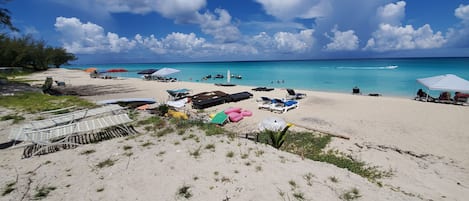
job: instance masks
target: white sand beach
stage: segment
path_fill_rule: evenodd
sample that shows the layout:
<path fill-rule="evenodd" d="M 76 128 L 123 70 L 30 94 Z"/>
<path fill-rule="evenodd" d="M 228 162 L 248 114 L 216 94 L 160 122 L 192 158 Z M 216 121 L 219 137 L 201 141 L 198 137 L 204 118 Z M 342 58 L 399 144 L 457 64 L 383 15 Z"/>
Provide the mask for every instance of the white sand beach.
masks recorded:
<path fill-rule="evenodd" d="M 377 97 L 302 90 L 295 91 L 308 94 L 306 98 L 299 100 L 299 107 L 282 114 L 258 109 L 256 100 L 262 96 L 274 98 L 285 98 L 287 90 L 278 88 L 268 92 L 258 92 L 250 90 L 256 86 L 223 87 L 205 83 L 148 81 L 137 79 L 92 79 L 84 71 L 61 69 L 49 69 L 48 71 L 32 74 L 26 78 L 37 84 L 42 84 L 47 76 L 66 83 L 66 87 L 86 86 L 99 94 L 82 97 L 93 102 L 117 98 L 154 98 L 160 103 L 165 103 L 168 98 L 167 89 L 188 88 L 194 94 L 207 91 L 219 90 L 228 93 L 248 91 L 255 96 L 249 99 L 207 108 L 206 113 L 214 113 L 230 107 L 239 107 L 252 111 L 253 115 L 235 123 L 228 123 L 224 127 L 228 130 L 240 133 L 256 132 L 259 122 L 266 117 L 278 116 L 295 125 L 290 129 L 304 132 L 306 127 L 346 136 L 351 139 L 333 138 L 330 148 L 383 170 L 392 172 L 392 176 L 381 179 L 379 185 L 349 171 L 329 164 L 305 159 L 299 156 L 277 150 L 272 147 L 241 138 L 231 139 L 225 136 L 206 136 L 198 130 L 186 131 L 185 135 L 169 134 L 158 138 L 147 134 L 141 129 L 138 137 L 129 139 L 119 138 L 81 146 L 77 148 L 21 160 L 22 149 L 1 149 L 0 188 L 16 181 L 16 189 L 7 195 L 0 196 L 0 200 L 30 200 L 36 189 L 46 185 L 57 188 L 48 195 L 47 200 L 186 200 L 176 193 L 183 187 L 188 187 L 191 193 L 189 200 L 303 200 L 346 200 L 343 195 L 355 188 L 359 191 L 359 200 L 466 200 L 469 195 L 469 107 L 446 104 L 426 103 L 403 98 L 381 96 Z M 0 141 L 5 142 L 12 126 L 10 121 L 0 122 Z M 96 164 L 107 159 L 116 160 L 112 167 L 97 168 Z M 196 135 L 189 139 L 182 139 L 190 133 Z M 190 154 L 200 149 L 199 157 Z M 80 154 L 88 150 L 95 150 L 90 154 Z M 215 148 L 205 149 L 208 144 L 213 144 Z M 141 146 L 149 141 L 150 146 Z M 230 158 L 227 152 L 234 152 Z M 1 113 L 9 113 L 4 108 Z"/>

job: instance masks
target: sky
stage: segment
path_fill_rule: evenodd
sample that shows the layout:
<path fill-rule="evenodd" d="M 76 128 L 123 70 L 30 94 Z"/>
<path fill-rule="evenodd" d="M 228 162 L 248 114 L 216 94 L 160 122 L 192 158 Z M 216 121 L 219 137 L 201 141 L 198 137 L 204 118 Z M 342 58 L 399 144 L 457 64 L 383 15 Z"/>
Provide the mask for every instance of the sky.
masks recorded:
<path fill-rule="evenodd" d="M 469 56 L 469 0 L 412 0 L 404 1 L 382 0 L 12 0 L 0 6 L 10 10 L 13 24 L 20 29 L 20 33 L 10 33 L 13 37 L 28 34 L 55 47 L 64 47 L 67 51 L 75 54 L 79 59 L 73 62 L 78 64 L 103 63 L 191 62 L 196 61 L 232 61 L 365 58 L 428 57 L 454 57 Z"/>

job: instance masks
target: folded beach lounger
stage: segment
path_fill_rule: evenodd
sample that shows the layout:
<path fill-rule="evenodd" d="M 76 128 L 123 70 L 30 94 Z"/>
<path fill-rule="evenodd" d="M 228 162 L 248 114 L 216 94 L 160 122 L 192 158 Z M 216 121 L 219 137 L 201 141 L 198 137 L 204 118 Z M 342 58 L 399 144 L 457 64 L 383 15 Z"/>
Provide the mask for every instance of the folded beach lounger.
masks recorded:
<path fill-rule="evenodd" d="M 273 103 L 270 108 L 272 112 L 273 111 L 278 111 L 282 113 L 288 112 L 287 111 L 298 107 L 298 102 L 294 100 L 289 100 L 285 101 L 278 99 L 273 99 Z"/>
<path fill-rule="evenodd" d="M 70 139 L 74 136 L 78 136 L 82 134 L 92 133 L 101 131 L 101 130 L 116 126 L 122 126 L 129 134 L 134 133 L 134 130 L 130 129 L 125 125 L 133 121 L 128 115 L 124 113 L 125 114 L 110 115 L 98 118 L 85 120 L 65 125 L 59 126 L 38 130 L 34 130 L 25 132 L 21 135 L 17 136 L 16 141 L 20 141 L 25 142 L 21 145 L 18 145 L 11 148 L 17 148 L 36 144 L 39 145 L 46 145 L 42 149 L 47 149 L 48 146 L 69 144 L 70 145 L 78 145 L 77 143 Z"/>
<path fill-rule="evenodd" d="M 254 95 L 248 92 L 238 92 L 240 93 L 236 93 L 229 95 L 229 98 L 230 102 L 236 102 L 242 100 L 248 99 L 252 97 Z"/>
<path fill-rule="evenodd" d="M 222 125 L 228 122 L 229 120 L 228 115 L 223 111 L 222 111 L 218 113 L 211 119 L 210 123 L 219 124 L 217 125 Z"/>
<path fill-rule="evenodd" d="M 274 90 L 274 88 L 260 87 L 258 87 L 256 88 L 251 89 L 254 91 L 270 91 Z"/>
<path fill-rule="evenodd" d="M 71 123 L 82 119 L 99 115 L 103 115 L 109 113 L 115 114 L 123 110 L 124 108 L 120 106 L 115 104 L 110 104 L 112 105 L 107 105 L 95 108 L 79 110 L 67 113 L 56 115 L 46 119 L 36 121 L 32 121 L 24 124 L 19 127 L 16 127 L 11 130 L 9 137 L 9 139 L 14 140 L 18 140 L 17 138 L 25 133 L 33 130 L 37 130 Z"/>

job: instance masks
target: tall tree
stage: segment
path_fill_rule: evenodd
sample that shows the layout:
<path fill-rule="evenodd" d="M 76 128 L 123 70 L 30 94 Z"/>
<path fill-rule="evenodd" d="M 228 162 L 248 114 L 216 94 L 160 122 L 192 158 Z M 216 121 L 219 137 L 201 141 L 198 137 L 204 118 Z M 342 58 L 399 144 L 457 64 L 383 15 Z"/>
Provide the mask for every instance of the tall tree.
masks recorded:
<path fill-rule="evenodd" d="M 20 30 L 15 27 L 14 27 L 11 21 L 10 12 L 8 9 L 4 8 L 0 8 L 0 24 L 2 28 L 4 28 L 6 27 L 12 31 L 18 31 Z M 1 4 L 6 4 L 6 3 L 11 0 L 1 0 L 0 3 Z"/>

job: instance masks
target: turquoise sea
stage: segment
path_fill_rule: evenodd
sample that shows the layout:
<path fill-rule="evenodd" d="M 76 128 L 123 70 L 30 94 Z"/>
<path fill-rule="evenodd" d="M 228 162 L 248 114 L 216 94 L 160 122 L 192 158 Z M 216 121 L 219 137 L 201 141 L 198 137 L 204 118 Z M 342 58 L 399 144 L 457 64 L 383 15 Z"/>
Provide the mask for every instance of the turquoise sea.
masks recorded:
<path fill-rule="evenodd" d="M 169 76 L 182 81 L 216 83 L 226 82 L 226 76 L 228 70 L 235 75 L 241 75 L 242 79 L 231 79 L 231 83 L 240 85 L 303 89 L 310 90 L 346 93 L 351 93 L 353 87 L 358 86 L 364 94 L 378 93 L 384 96 L 413 97 L 418 89 L 424 87 L 417 83 L 415 79 L 444 74 L 454 74 L 463 78 L 469 80 L 469 58 L 407 58 L 403 59 L 364 59 L 342 60 L 318 60 L 296 61 L 257 61 L 235 62 L 204 62 L 182 63 L 157 63 L 95 64 L 77 64 L 68 66 L 65 68 L 82 69 L 95 67 L 102 71 L 115 68 L 124 68 L 129 72 L 110 74 L 113 76 L 141 78 L 137 72 L 151 68 L 160 69 L 166 67 L 178 69 L 182 71 Z M 224 75 L 225 79 L 212 79 L 216 74 Z M 211 79 L 203 80 L 205 75 L 212 75 Z"/>

